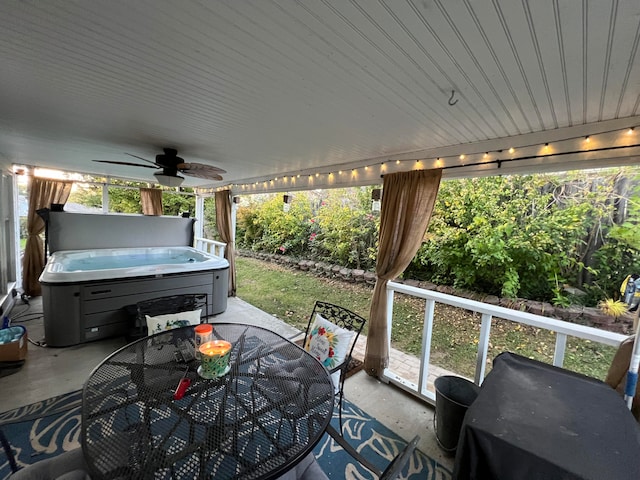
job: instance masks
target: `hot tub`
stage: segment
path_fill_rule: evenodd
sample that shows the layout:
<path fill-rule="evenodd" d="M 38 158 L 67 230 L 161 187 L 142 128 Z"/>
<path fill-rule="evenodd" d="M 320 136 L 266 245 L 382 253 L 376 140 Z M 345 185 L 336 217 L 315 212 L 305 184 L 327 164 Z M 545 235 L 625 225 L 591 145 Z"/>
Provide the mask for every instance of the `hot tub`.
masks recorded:
<path fill-rule="evenodd" d="M 190 247 L 177 247 L 129 248 L 65 251 L 55 252 L 49 259 L 39 280 L 43 283 L 70 283 L 117 278 L 128 278 L 217 269 L 228 268 L 228 263 L 226 259 L 214 256 Z"/>
<path fill-rule="evenodd" d="M 108 337 L 125 334 L 132 326 L 132 316 L 137 302 L 148 299 L 185 293 L 206 293 L 208 297 L 207 315 L 216 315 L 226 310 L 229 263 L 224 259 L 186 246 L 181 247 L 125 248 L 57 251 L 50 257 L 40 278 L 42 287 L 45 339 L 48 346 L 67 346 Z"/>

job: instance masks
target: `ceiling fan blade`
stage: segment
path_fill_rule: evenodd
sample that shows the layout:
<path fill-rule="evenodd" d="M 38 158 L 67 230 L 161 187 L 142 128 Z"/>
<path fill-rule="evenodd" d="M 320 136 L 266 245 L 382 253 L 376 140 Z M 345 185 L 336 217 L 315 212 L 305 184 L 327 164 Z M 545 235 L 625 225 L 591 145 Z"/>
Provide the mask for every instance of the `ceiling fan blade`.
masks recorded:
<path fill-rule="evenodd" d="M 205 174 L 201 172 L 194 172 L 189 170 L 181 171 L 181 173 L 188 176 L 205 179 L 210 180 L 222 181 L 223 179 L 222 175 L 216 174 Z"/>
<path fill-rule="evenodd" d="M 156 169 L 159 167 L 155 166 L 134 163 L 128 162 L 116 161 L 100 160 L 93 160 L 91 161 L 102 163 L 106 163 L 119 165 L 123 165 L 140 167 Z"/>
<path fill-rule="evenodd" d="M 226 171 L 218 167 L 206 164 L 198 163 L 181 163 L 177 165 L 178 169 L 207 171 L 221 174 L 227 173 Z"/>
<path fill-rule="evenodd" d="M 125 152 L 125 154 L 144 161 L 149 163 L 157 167 L 159 166 L 156 162 L 152 161 L 136 155 L 128 153 Z"/>
<path fill-rule="evenodd" d="M 204 164 L 196 163 L 182 163 L 177 165 L 178 170 L 183 173 L 190 176 L 207 179 L 215 180 L 219 181 L 224 178 L 219 174 L 227 172 L 217 167 Z"/>

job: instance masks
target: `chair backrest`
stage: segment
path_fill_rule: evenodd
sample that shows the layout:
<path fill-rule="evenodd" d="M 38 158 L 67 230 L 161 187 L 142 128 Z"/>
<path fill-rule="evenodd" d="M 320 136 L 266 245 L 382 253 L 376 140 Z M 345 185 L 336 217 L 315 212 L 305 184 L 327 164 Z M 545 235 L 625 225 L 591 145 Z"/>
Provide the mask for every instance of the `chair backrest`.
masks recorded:
<path fill-rule="evenodd" d="M 316 301 L 308 323 L 304 338 L 306 342 L 309 337 L 310 330 L 318 313 L 321 316 L 326 320 L 336 325 L 341 328 L 354 332 L 354 336 L 348 349 L 344 359 L 344 370 L 346 371 L 358 338 L 366 323 L 364 318 L 348 309 L 334 304 L 322 301 Z M 344 382 L 344 375 L 342 375 L 340 382 Z"/>
<path fill-rule="evenodd" d="M 136 316 L 135 328 L 128 334 L 129 342 L 147 335 L 147 325 L 146 316 L 153 317 L 160 315 L 173 314 L 201 309 L 200 322 L 205 321 L 208 309 L 208 294 L 204 293 L 195 293 L 193 294 L 186 294 L 165 296 L 141 301 L 135 304 Z"/>
<path fill-rule="evenodd" d="M 146 315 L 153 316 L 167 314 L 171 314 L 202 309 L 202 318 L 206 317 L 208 302 L 208 295 L 205 293 L 187 294 L 167 296 L 136 302 L 138 319 L 144 321 Z"/>
<path fill-rule="evenodd" d="M 380 476 L 378 480 L 395 480 L 399 477 L 404 467 L 411 457 L 418 444 L 420 438 L 417 434 L 406 446 L 393 460 L 387 467 Z"/>
<path fill-rule="evenodd" d="M 326 433 L 332 438 L 350 455 L 362 465 L 369 470 L 374 473 L 379 480 L 394 480 L 398 478 L 407 463 L 410 459 L 414 452 L 420 439 L 420 435 L 416 435 L 394 459 L 388 465 L 385 470 L 381 472 L 379 468 L 361 454 L 359 450 L 351 445 L 344 436 L 340 433 L 330 424 L 326 429 Z"/>
<path fill-rule="evenodd" d="M 323 301 L 316 301 L 307 326 L 305 334 L 305 339 L 315 318 L 316 314 L 320 314 L 324 318 L 342 328 L 346 329 L 355 333 L 353 345 L 355 344 L 361 331 L 366 323 L 365 319 L 359 315 L 343 307 Z"/>
<path fill-rule="evenodd" d="M 618 391 L 622 395 L 624 395 L 627 373 L 629 368 L 633 350 L 635 334 L 622 341 L 619 346 L 616 352 L 606 375 L 605 382 Z M 633 400 L 631 412 L 640 423 L 640 381 L 636 386 L 636 392 Z"/>

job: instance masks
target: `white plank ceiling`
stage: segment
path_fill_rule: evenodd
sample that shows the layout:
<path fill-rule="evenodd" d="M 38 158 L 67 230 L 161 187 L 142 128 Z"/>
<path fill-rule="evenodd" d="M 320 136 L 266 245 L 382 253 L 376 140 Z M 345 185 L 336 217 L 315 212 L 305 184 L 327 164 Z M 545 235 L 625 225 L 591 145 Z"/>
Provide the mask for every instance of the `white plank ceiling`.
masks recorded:
<path fill-rule="evenodd" d="M 15 163 L 151 181 L 153 170 L 91 162 L 95 159 L 136 162 L 127 153 L 151 159 L 166 146 L 176 147 L 185 161 L 214 165 L 227 171 L 221 183 L 188 177 L 185 186 L 208 185 L 214 187 L 231 185 L 235 191 L 285 190 L 320 186 L 379 182 L 381 173 L 414 168 L 448 167 L 444 174 L 450 177 L 639 163 L 640 127 L 627 134 L 627 127 L 640 126 L 640 0 L 201 0 L 5 0 L 0 3 L 0 153 L 5 165 Z"/>

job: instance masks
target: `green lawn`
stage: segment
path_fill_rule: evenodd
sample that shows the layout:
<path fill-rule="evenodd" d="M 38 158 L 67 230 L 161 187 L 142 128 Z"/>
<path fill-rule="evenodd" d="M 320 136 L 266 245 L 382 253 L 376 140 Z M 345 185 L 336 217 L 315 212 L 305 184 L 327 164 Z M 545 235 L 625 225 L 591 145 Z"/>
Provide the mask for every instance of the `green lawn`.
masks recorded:
<path fill-rule="evenodd" d="M 318 277 L 313 274 L 250 258 L 237 257 L 237 293 L 238 297 L 300 329 L 305 329 L 315 300 L 322 300 L 346 307 L 368 319 L 372 288 L 365 285 Z M 480 324 L 479 314 L 437 303 L 435 313 L 431 355 L 431 363 L 465 376 L 473 377 Z M 555 336 L 550 332 L 517 324 L 498 318 L 493 319 L 488 358 L 491 359 L 503 351 L 510 351 L 551 363 L 553 358 Z M 392 344 L 396 349 L 419 356 L 421 352 L 421 344 L 424 314 L 424 301 L 396 293 L 394 305 Z M 603 379 L 616 349 L 584 340 L 569 339 L 565 356 L 565 367 L 576 372 Z"/>
<path fill-rule="evenodd" d="M 249 258 L 237 257 L 236 261 L 237 271 L 237 296 L 251 304 L 301 329 L 305 329 L 315 300 L 321 300 L 343 306 L 367 318 L 369 317 L 369 307 L 371 295 L 371 289 L 365 286 L 352 284 L 347 286 L 342 282 L 332 279 L 320 278 L 302 271 L 288 269 L 278 265 Z"/>

